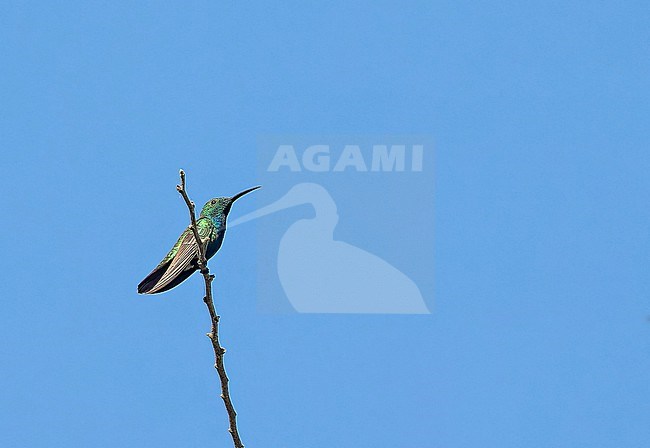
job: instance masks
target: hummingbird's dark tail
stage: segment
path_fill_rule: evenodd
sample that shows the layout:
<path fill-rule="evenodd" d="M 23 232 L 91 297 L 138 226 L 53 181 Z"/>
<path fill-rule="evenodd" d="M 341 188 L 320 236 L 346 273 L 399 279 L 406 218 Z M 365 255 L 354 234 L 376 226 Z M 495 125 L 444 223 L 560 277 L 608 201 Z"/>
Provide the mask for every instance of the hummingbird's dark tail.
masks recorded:
<path fill-rule="evenodd" d="M 162 266 L 158 266 L 144 279 L 139 284 L 137 289 L 139 294 L 148 294 L 152 290 L 163 275 L 169 263 Z"/>
<path fill-rule="evenodd" d="M 181 272 L 172 280 L 163 286 L 158 286 L 159 282 L 167 270 L 171 261 L 168 262 L 159 266 L 155 269 L 139 284 L 137 289 L 139 294 L 155 294 L 167 291 L 173 288 L 188 278 L 197 269 L 187 269 Z"/>

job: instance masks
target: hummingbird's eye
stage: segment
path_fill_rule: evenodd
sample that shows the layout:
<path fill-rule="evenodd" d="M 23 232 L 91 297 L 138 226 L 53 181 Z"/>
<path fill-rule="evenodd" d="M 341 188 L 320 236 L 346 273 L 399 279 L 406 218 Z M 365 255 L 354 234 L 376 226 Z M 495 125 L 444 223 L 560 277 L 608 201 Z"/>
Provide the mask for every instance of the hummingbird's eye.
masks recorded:
<path fill-rule="evenodd" d="M 213 205 L 216 204 L 216 200 L 212 199 L 214 200 L 211 200 L 211 204 Z"/>

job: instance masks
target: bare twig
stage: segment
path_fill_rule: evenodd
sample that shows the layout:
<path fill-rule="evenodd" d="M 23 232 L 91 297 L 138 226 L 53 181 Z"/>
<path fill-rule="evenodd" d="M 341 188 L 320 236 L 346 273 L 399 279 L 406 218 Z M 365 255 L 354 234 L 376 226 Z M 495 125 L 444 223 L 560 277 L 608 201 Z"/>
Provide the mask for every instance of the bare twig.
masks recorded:
<path fill-rule="evenodd" d="M 206 334 L 211 340 L 215 356 L 215 364 L 214 366 L 218 373 L 221 384 L 221 398 L 223 399 L 228 416 L 229 422 L 229 426 L 228 430 L 232 437 L 235 448 L 244 448 L 237 429 L 236 412 L 231 401 L 228 384 L 229 380 L 224 365 L 223 357 L 226 351 L 219 343 L 218 328 L 220 317 L 216 312 L 213 300 L 212 291 L 212 282 L 216 276 L 210 274 L 205 253 L 205 247 L 199 235 L 195 214 L 195 205 L 189 198 L 186 191 L 185 174 L 183 170 L 180 170 L 181 185 L 177 185 L 177 190 L 182 196 L 189 210 L 192 230 L 199 248 L 198 266 L 204 278 L 205 284 L 205 295 L 203 300 L 207 307 L 210 315 L 211 323 L 211 332 Z"/>

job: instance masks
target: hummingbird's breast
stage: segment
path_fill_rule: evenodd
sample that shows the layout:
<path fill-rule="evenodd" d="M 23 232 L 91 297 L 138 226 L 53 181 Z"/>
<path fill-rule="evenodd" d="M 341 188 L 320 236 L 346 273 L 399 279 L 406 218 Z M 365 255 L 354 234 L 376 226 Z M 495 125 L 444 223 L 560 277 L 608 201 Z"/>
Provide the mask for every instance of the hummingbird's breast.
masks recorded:
<path fill-rule="evenodd" d="M 225 231 L 225 227 L 215 226 L 213 231 L 210 237 L 206 250 L 206 258 L 209 259 L 216 254 L 216 253 L 220 248 L 223 242 Z"/>
<path fill-rule="evenodd" d="M 219 229 L 220 227 L 225 226 L 226 218 L 223 214 L 220 213 L 209 217 L 215 227 L 215 228 Z"/>

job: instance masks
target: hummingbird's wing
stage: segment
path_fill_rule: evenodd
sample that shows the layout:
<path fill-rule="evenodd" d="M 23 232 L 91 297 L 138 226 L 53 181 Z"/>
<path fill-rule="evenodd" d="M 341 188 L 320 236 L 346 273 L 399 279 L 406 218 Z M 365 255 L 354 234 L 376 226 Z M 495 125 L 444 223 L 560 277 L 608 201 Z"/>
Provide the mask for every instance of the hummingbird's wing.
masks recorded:
<path fill-rule="evenodd" d="M 195 237 L 189 226 L 181 235 L 176 243 L 164 259 L 159 264 L 138 286 L 138 292 L 142 294 L 153 294 L 166 291 L 178 285 L 192 274 L 198 268 L 197 261 L 199 252 Z M 206 218 L 200 218 L 197 222 L 197 226 L 199 235 L 203 244 L 210 240 L 214 227 L 210 219 Z"/>

